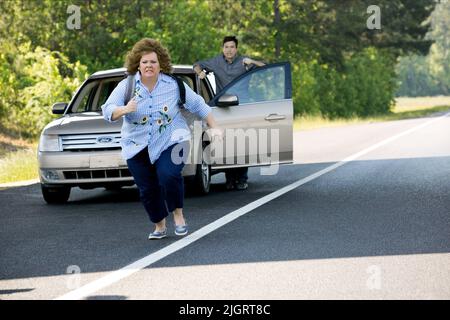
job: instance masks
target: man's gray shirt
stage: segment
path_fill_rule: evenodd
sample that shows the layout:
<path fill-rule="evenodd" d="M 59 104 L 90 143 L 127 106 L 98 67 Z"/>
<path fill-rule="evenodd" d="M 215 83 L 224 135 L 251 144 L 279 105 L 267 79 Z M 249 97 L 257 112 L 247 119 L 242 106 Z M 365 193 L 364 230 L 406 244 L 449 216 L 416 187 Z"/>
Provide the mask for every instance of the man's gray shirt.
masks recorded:
<path fill-rule="evenodd" d="M 227 62 L 223 54 L 220 54 L 208 60 L 199 61 L 194 64 L 194 68 L 197 64 L 203 69 L 209 72 L 214 72 L 216 84 L 216 93 L 220 92 L 223 88 L 233 80 L 244 73 L 251 69 L 255 68 L 255 65 L 245 66 L 243 63 L 243 59 L 247 57 L 237 55 L 231 63 Z"/>

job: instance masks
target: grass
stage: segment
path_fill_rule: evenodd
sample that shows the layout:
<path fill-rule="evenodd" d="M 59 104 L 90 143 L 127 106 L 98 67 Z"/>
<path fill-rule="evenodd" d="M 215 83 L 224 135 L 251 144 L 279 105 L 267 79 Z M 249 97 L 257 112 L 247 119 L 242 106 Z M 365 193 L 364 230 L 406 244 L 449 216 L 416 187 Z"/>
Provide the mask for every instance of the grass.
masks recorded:
<path fill-rule="evenodd" d="M 36 147 L 7 152 L 0 160 L 0 183 L 14 182 L 16 181 L 29 180 L 38 178 L 38 169 L 36 151 Z"/>
<path fill-rule="evenodd" d="M 324 118 L 320 116 L 313 116 L 309 115 L 296 117 L 294 121 L 294 131 L 308 130 L 329 127 L 347 126 L 347 125 L 371 123 L 417 118 L 429 116 L 433 114 L 450 111 L 450 103 L 449 105 L 435 106 L 411 105 L 397 105 L 390 114 L 364 118 L 338 119 L 334 119 L 332 120 Z"/>
<path fill-rule="evenodd" d="M 3 183 L 34 179 L 38 178 L 37 151 L 37 141 L 24 139 L 19 135 L 12 131 L 0 125 L 0 183 Z"/>

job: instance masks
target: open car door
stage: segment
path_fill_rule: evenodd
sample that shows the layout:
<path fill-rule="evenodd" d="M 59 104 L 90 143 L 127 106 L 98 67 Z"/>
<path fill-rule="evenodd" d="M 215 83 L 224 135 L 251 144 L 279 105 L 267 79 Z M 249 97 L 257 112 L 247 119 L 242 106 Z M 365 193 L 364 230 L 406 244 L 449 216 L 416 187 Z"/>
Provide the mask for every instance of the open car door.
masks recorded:
<path fill-rule="evenodd" d="M 291 75 L 290 62 L 284 62 L 271 64 L 256 68 L 235 79 L 213 98 L 209 103 L 213 108 L 213 114 L 218 123 L 225 131 L 222 147 L 218 145 L 212 146 L 211 159 L 213 168 L 224 168 L 292 163 L 293 159 L 293 109 Z"/>

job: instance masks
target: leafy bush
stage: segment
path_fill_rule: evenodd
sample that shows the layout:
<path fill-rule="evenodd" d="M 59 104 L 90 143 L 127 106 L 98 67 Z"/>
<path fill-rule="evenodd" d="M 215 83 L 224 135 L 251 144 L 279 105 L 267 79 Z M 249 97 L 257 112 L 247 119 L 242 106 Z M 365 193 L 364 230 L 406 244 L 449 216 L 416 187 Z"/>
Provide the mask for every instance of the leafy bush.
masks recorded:
<path fill-rule="evenodd" d="M 434 42 L 431 46 L 427 56 L 413 54 L 400 58 L 397 68 L 399 83 L 399 89 L 396 96 L 413 96 L 450 95 L 450 43 L 448 40 L 448 27 L 450 23 L 450 3 L 447 1 L 437 1 L 438 3 L 430 18 L 431 24 L 431 28 L 426 37 Z"/>
<path fill-rule="evenodd" d="M 346 65 L 346 79 L 340 83 L 341 85 L 338 89 L 338 93 L 344 95 L 343 99 L 348 105 L 351 113 L 355 115 L 364 117 L 374 115 L 389 113 L 394 98 L 394 94 L 397 88 L 396 86 L 395 61 L 390 55 L 374 48 L 368 48 L 353 56 Z"/>
<path fill-rule="evenodd" d="M 19 46 L 14 50 L 3 52 L 0 58 L 0 90 L 0 97 L 2 114 L 1 122 L 3 126 L 21 132 L 23 136 L 36 137 L 45 125 L 55 117 L 51 112 L 52 104 L 59 101 L 69 101 L 73 93 L 76 89 L 88 75 L 86 67 L 78 62 L 71 64 L 65 56 L 57 52 L 52 52 L 44 48 L 38 47 L 34 50 L 30 50 L 30 43 Z"/>
<path fill-rule="evenodd" d="M 399 62 L 396 68 L 398 75 L 399 88 L 395 95 L 400 96 L 407 96 L 416 97 L 423 96 L 446 95 L 450 93 L 449 89 L 445 90 L 446 87 L 440 85 L 441 79 L 434 77 L 431 67 L 430 57 L 415 55 L 409 55 L 411 56 L 402 57 Z"/>
<path fill-rule="evenodd" d="M 294 113 L 301 116 L 307 114 L 315 115 L 320 114 L 320 104 L 316 94 L 317 78 L 315 69 L 317 68 L 318 64 L 317 59 L 309 62 L 301 61 L 292 65 L 292 81 L 293 91 Z"/>
<path fill-rule="evenodd" d="M 296 115 L 311 114 L 320 114 L 327 118 L 349 118 L 357 116 L 364 117 L 389 113 L 396 88 L 394 62 L 390 56 L 373 48 L 368 48 L 345 59 L 344 68 L 341 72 L 326 64 L 320 64 L 315 60 L 308 63 L 302 62 L 294 66 L 293 71 L 294 99 L 295 111 Z"/>

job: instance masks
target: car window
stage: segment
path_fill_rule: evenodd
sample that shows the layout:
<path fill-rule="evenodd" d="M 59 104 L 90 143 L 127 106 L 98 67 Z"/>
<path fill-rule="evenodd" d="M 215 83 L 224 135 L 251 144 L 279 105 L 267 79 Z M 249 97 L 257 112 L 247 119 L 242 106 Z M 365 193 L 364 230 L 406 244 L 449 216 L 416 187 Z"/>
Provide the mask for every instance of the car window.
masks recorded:
<path fill-rule="evenodd" d="M 278 66 L 280 65 L 270 68 L 266 68 L 250 73 L 238 81 L 228 89 L 226 90 L 225 94 L 237 95 L 239 99 L 239 104 L 267 101 L 280 100 L 285 98 L 285 70 L 284 66 Z"/>
<path fill-rule="evenodd" d="M 197 91 L 195 90 L 194 79 L 196 79 L 192 76 L 188 75 L 176 74 L 176 76 L 182 80 L 184 82 L 194 91 Z"/>
<path fill-rule="evenodd" d="M 217 92 L 216 93 L 216 88 L 215 77 L 213 72 L 209 72 L 207 75 L 207 83 L 208 81 L 211 87 L 213 96 L 215 96 Z"/>
<path fill-rule="evenodd" d="M 205 79 L 201 79 L 203 80 L 200 80 L 200 85 L 201 91 L 200 93 L 201 95 L 204 99 L 207 104 L 211 99 L 212 97 L 209 90 L 208 91 L 207 83 Z"/>

